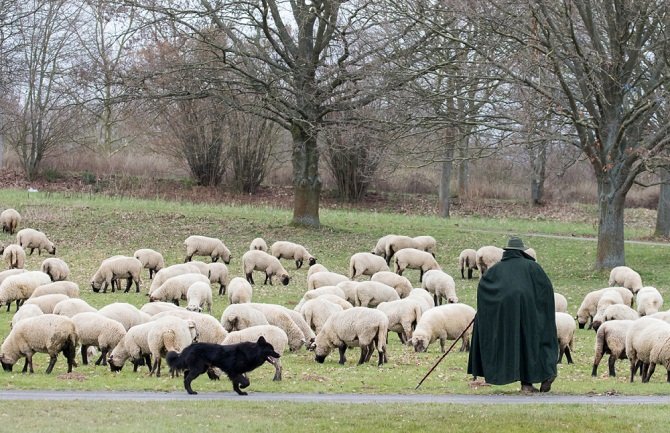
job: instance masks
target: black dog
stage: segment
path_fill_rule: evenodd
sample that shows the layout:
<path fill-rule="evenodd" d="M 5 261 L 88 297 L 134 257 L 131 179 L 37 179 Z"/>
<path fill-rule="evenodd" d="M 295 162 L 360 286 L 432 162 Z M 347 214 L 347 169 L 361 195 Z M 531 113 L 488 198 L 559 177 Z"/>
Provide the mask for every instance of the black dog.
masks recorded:
<path fill-rule="evenodd" d="M 236 344 L 226 345 L 207 343 L 195 343 L 190 345 L 180 354 L 171 351 L 166 354 L 166 361 L 172 370 L 181 370 L 185 371 L 184 384 L 186 391 L 190 394 L 197 394 L 191 387 L 191 382 L 200 375 L 206 372 L 213 367 L 217 367 L 223 371 L 233 383 L 233 389 L 240 395 L 248 395 L 239 388 L 246 388 L 250 383 L 244 373 L 249 372 L 260 366 L 266 361 L 270 361 L 270 357 L 277 358 L 281 357 L 268 342 L 262 336 L 255 342 L 244 342 Z"/>

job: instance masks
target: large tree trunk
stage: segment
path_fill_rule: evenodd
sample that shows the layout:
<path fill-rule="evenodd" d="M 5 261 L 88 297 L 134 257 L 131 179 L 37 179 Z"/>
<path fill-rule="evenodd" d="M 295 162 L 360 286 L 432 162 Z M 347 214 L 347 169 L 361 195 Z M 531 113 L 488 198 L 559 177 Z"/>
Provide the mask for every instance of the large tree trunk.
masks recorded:
<path fill-rule="evenodd" d="M 451 198 L 450 185 L 452 176 L 454 149 L 454 132 L 452 128 L 447 128 L 446 132 L 444 161 L 442 163 L 442 167 L 439 194 L 439 215 L 445 218 L 450 218 L 450 213 Z"/>
<path fill-rule="evenodd" d="M 317 145 L 317 129 L 312 127 L 308 129 L 294 123 L 292 130 L 293 146 L 292 156 L 294 193 L 294 210 L 292 224 L 313 227 L 320 227 L 319 211 L 320 193 L 322 184 L 318 169 L 319 155 Z"/>
<path fill-rule="evenodd" d="M 625 264 L 624 239 L 624 215 L 625 193 L 616 190 L 616 186 L 611 183 L 608 179 L 598 179 L 599 215 L 597 255 L 595 267 L 599 270 L 602 269 L 608 269 Z"/>
<path fill-rule="evenodd" d="M 660 168 L 660 177 L 661 183 L 660 187 L 659 200 L 657 210 L 657 216 L 655 232 L 656 236 L 670 237 L 670 172 L 664 168 Z"/>

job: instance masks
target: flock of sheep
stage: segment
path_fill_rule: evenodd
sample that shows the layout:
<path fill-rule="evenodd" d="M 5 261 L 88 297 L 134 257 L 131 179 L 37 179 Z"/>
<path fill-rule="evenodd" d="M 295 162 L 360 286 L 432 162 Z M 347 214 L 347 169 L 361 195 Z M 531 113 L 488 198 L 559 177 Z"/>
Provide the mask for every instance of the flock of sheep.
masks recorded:
<path fill-rule="evenodd" d="M 147 365 L 151 373 L 160 376 L 161 361 L 169 350 L 179 352 L 195 341 L 224 344 L 256 340 L 262 335 L 281 356 L 287 348 L 295 352 L 304 347 L 314 352 L 316 362 L 322 363 L 335 348 L 339 353 L 339 364 L 345 364 L 347 347 L 360 347 L 359 364 L 367 362 L 377 350 L 379 366 L 388 361 L 386 348 L 389 331 L 397 334 L 402 342 L 423 353 L 436 340 L 444 353 L 446 341 L 462 337 L 461 351 L 468 351 L 475 309 L 458 301 L 454 279 L 442 270 L 435 258 L 436 240 L 430 236 L 411 237 L 394 235 L 383 236 L 370 252 L 357 252 L 350 257 L 349 276 L 328 271 L 303 245 L 278 240 L 269 247 L 261 237 L 253 240 L 241 260 L 244 277 L 232 277 L 227 266 L 232 254 L 220 239 L 192 235 L 185 240 L 186 262 L 167 267 L 160 253 L 151 249 L 138 249 L 132 257 L 114 256 L 104 259 L 90 281 L 93 292 L 121 290 L 121 280 L 126 280 L 125 291 L 140 290 L 140 273 L 147 268 L 151 282 L 148 292 L 149 302 L 139 308 L 127 303 L 112 303 L 98 310 L 79 298 L 80 288 L 68 279 L 69 267 L 63 260 L 54 257 L 43 260 L 40 271 L 24 270 L 26 251 L 31 255 L 35 249 L 55 255 L 56 248 L 44 233 L 29 228 L 16 232 L 16 242 L 3 247 L 2 256 L 10 269 L 0 273 L 0 306 L 16 304 L 11 330 L 0 347 L 0 361 L 6 371 L 25 356 L 24 372 L 33 372 L 32 355 L 39 352 L 50 355 L 49 374 L 61 352 L 67 360 L 69 373 L 75 365 L 75 356 L 78 350 L 85 365 L 96 347 L 100 354 L 95 362 L 118 372 L 128 360 L 135 366 Z M 587 324 L 597 330 L 593 375 L 603 355 L 610 352 L 609 371 L 613 377 L 615 360 L 627 357 L 631 363 L 631 382 L 638 367 L 646 383 L 659 362 L 670 369 L 670 313 L 659 312 L 663 299 L 654 287 L 642 287 L 640 275 L 628 267 L 612 269 L 608 288 L 588 293 L 576 314 L 580 329 Z M 254 272 L 263 272 L 265 285 L 277 281 L 287 286 L 291 277 L 280 259 L 293 260 L 297 269 L 308 263 L 306 291 L 294 309 L 278 305 L 253 302 Z M 474 271 L 485 272 L 502 258 L 503 249 L 487 245 L 477 250 L 463 249 L 458 260 L 462 278 L 472 278 Z M 555 293 L 556 319 L 560 356 L 572 362 L 571 352 L 576 328 L 575 319 L 567 313 L 566 297 Z M 229 304 L 219 320 L 210 315 L 213 303 L 212 284 L 218 285 L 218 295 L 227 294 Z M 21 221 L 19 213 L 10 208 L 0 214 L 3 231 L 14 235 Z M 421 288 L 416 288 L 402 273 L 407 269 L 418 269 Z M 281 359 L 271 359 L 275 369 L 274 380 L 282 380 Z M 210 256 L 211 264 L 193 260 L 194 256 Z M 637 310 L 630 308 L 635 294 Z M 368 275 L 369 281 L 355 280 Z M 535 258 L 534 249 L 525 250 Z M 187 308 L 178 306 L 185 299 Z"/>

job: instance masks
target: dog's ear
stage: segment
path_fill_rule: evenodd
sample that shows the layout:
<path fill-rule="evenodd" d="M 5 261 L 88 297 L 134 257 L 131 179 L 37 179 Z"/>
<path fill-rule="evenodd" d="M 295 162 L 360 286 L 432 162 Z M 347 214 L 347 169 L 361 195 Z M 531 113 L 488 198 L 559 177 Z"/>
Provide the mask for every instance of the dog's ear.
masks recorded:
<path fill-rule="evenodd" d="M 257 344 L 267 344 L 265 338 L 262 336 L 260 336 L 257 341 Z"/>

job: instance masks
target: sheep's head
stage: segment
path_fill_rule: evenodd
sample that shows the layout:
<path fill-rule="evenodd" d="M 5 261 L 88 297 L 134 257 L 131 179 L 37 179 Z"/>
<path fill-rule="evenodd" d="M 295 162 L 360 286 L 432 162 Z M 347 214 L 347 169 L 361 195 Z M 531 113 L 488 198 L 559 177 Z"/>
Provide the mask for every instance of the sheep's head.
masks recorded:
<path fill-rule="evenodd" d="M 91 285 L 93 292 L 97 293 L 100 292 L 101 286 L 101 284 L 95 282 L 97 281 L 93 280 L 91 281 Z"/>
<path fill-rule="evenodd" d="M 2 366 L 3 370 L 7 372 L 11 372 L 14 364 L 16 363 L 16 359 L 13 359 L 8 356 L 4 354 L 0 354 L 0 363 Z"/>
<path fill-rule="evenodd" d="M 450 296 L 452 297 L 448 297 L 447 300 L 448 303 L 458 303 L 459 300 L 458 299 L 456 296 Z"/>
<path fill-rule="evenodd" d="M 330 353 L 330 349 L 331 348 L 326 345 L 318 345 L 314 342 L 315 361 L 319 363 L 324 363 L 325 359 L 328 355 Z"/>
<path fill-rule="evenodd" d="M 317 260 L 315 257 L 310 257 L 308 261 L 309 266 L 311 266 L 315 264 L 316 264 Z"/>
<path fill-rule="evenodd" d="M 50 243 L 47 248 L 47 252 L 50 254 L 55 255 L 56 253 L 56 248 L 53 243 Z"/>
<path fill-rule="evenodd" d="M 426 352 L 429 344 L 429 340 L 425 336 L 419 335 L 415 333 L 410 341 L 411 344 L 414 348 L 415 352 Z"/>
<path fill-rule="evenodd" d="M 285 286 L 289 284 L 289 276 L 286 274 L 282 274 L 284 275 L 281 275 L 280 279 L 283 285 Z"/>
<path fill-rule="evenodd" d="M 123 366 L 123 364 L 122 364 L 118 366 L 115 363 L 115 359 L 113 354 L 109 356 L 108 360 L 108 364 L 111 372 L 119 372 L 122 370 Z"/>

